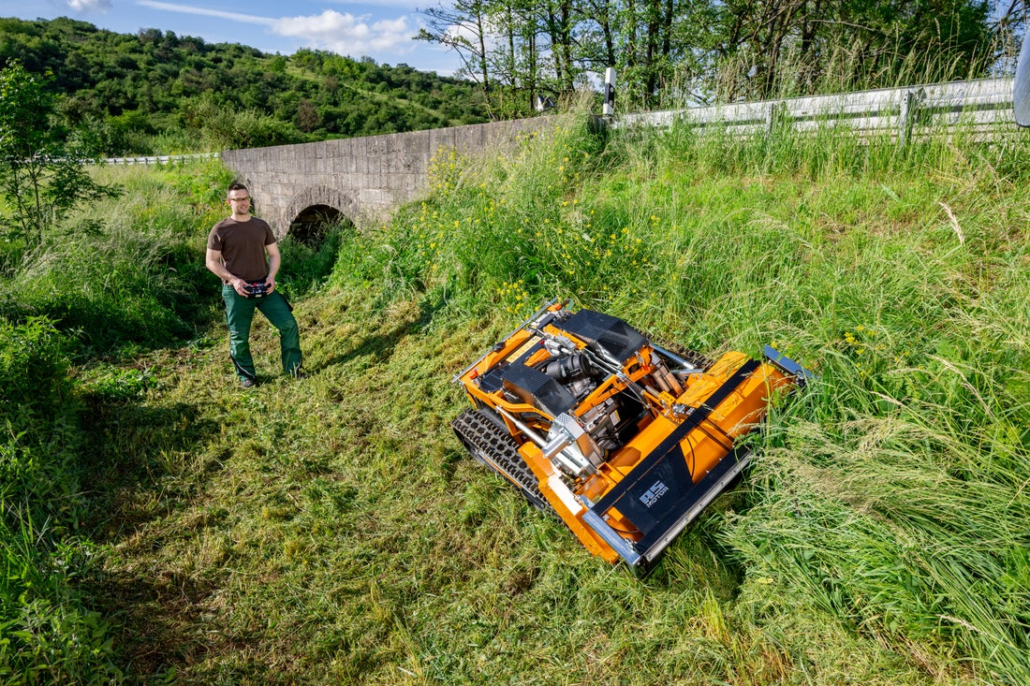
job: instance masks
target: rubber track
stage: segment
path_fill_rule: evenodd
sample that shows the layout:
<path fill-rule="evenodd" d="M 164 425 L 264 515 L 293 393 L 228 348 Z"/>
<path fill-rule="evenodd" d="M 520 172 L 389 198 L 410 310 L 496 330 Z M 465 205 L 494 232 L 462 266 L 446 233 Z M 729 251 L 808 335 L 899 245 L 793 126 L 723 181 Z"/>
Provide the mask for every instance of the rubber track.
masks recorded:
<path fill-rule="evenodd" d="M 508 477 L 529 494 L 542 503 L 548 503 L 538 487 L 538 480 L 517 451 L 517 446 L 511 436 L 501 430 L 487 418 L 475 410 L 466 410 L 451 423 L 452 428 L 465 441 L 482 451 Z"/>

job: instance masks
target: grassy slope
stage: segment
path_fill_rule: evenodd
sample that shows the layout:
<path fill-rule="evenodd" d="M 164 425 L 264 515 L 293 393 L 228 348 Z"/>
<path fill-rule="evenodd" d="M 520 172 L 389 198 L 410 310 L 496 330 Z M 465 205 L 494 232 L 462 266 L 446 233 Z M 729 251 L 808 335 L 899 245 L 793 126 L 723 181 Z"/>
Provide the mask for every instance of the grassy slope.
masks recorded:
<path fill-rule="evenodd" d="M 398 98 L 366 89 L 357 87 L 345 81 L 338 86 L 378 102 L 385 103 L 391 100 L 401 106 L 419 110 L 431 115 L 443 118 L 442 112 L 405 98 Z M 312 82 L 320 85 L 324 79 L 321 75 L 317 75 L 307 70 L 289 64 L 286 71 L 292 76 Z M 459 126 L 463 124 L 455 119 L 448 119 L 447 126 Z"/>
<path fill-rule="evenodd" d="M 1025 681 L 1030 572 L 1027 555 L 1027 280 L 1025 152 L 936 144 L 903 158 L 866 152 L 842 142 L 786 143 L 774 150 L 697 141 L 683 131 L 660 142 L 613 140 L 603 154 L 595 141 L 572 128 L 546 145 L 527 144 L 516 161 L 472 166 L 441 159 L 432 198 L 378 235 L 349 239 L 329 286 L 297 303 L 311 378 L 293 383 L 274 375 L 278 347 L 270 327 L 256 326 L 254 350 L 267 383 L 248 393 L 232 384 L 219 324 L 193 346 L 141 355 L 155 383 L 142 403 L 95 406 L 91 441 L 109 514 L 99 528 L 109 551 L 97 601 L 120 625 L 117 641 L 129 671 L 145 677 L 175 669 L 189 681 L 239 683 L 870 683 L 1020 683 Z M 559 523 L 531 511 L 513 491 L 465 458 L 447 426 L 465 402 L 447 380 L 516 322 L 517 314 L 550 293 L 565 294 L 707 353 L 733 346 L 753 353 L 773 338 L 823 376 L 816 389 L 772 418 L 753 471 L 674 544 L 657 573 L 642 582 L 587 555 Z"/>

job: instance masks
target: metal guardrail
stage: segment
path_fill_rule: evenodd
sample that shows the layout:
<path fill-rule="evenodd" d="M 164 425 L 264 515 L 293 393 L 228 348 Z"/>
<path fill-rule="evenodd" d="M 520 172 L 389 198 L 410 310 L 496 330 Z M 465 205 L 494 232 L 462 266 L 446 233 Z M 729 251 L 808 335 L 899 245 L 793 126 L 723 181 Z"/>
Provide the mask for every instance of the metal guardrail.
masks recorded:
<path fill-rule="evenodd" d="M 101 161 L 106 164 L 117 165 L 137 165 L 166 164 L 187 161 L 197 159 L 206 159 L 219 157 L 221 153 L 200 153 L 198 154 L 174 155 L 153 156 L 120 158 L 107 158 Z"/>
<path fill-rule="evenodd" d="M 852 93 L 712 106 L 623 115 L 611 123 L 616 128 L 644 126 L 667 127 L 678 121 L 697 127 L 720 127 L 732 135 L 770 134 L 778 125 L 788 125 L 799 131 L 814 131 L 837 126 L 845 126 L 859 133 L 884 133 L 896 136 L 902 144 L 912 135 L 914 126 L 928 129 L 953 128 L 961 124 L 983 132 L 993 132 L 1005 125 L 1016 128 L 1013 116 L 1013 78 L 1000 78 L 884 89 Z"/>
<path fill-rule="evenodd" d="M 903 87 L 831 95 L 741 103 L 620 115 L 608 120 L 613 128 L 668 127 L 679 121 L 700 128 L 717 128 L 731 135 L 771 135 L 777 126 L 789 126 L 797 131 L 812 132 L 835 127 L 846 127 L 860 135 L 882 134 L 892 136 L 903 144 L 911 137 L 925 131 L 957 128 L 960 124 L 967 130 L 989 137 L 1003 131 L 1017 131 L 1013 113 L 1014 78 L 998 78 Z M 107 164 L 143 165 L 176 163 L 195 159 L 216 158 L 220 153 L 113 158 L 102 160 Z"/>

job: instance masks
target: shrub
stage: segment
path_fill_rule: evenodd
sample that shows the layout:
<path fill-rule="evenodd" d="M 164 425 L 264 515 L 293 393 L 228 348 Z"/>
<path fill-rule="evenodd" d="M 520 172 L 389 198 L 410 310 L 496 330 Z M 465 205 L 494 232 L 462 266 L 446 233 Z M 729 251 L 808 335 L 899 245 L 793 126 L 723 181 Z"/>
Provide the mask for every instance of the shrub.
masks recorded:
<path fill-rule="evenodd" d="M 19 326 L 0 319 L 0 679 L 5 683 L 106 683 L 120 675 L 111 662 L 112 650 L 106 625 L 97 613 L 84 607 L 74 585 L 75 579 L 91 570 L 90 549 L 73 534 L 84 508 L 79 489 L 81 444 L 76 410 L 67 376 L 66 339 L 46 319 L 32 319 Z"/>

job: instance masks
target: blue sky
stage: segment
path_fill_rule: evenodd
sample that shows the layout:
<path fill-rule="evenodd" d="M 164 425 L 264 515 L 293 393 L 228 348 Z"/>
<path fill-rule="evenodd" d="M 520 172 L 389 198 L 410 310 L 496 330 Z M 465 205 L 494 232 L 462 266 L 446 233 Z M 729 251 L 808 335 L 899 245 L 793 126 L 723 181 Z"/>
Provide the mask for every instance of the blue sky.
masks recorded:
<path fill-rule="evenodd" d="M 378 62 L 394 65 L 402 62 L 420 70 L 449 75 L 460 65 L 456 56 L 437 46 L 411 40 L 424 20 L 415 10 L 438 4 L 438 0 L 385 0 L 378 2 L 351 0 L 295 0 L 288 2 L 269 0 L 166 0 L 0 0 L 0 16 L 30 19 L 65 16 L 93 23 L 99 27 L 121 33 L 135 33 L 142 28 L 155 28 L 203 38 L 206 42 L 237 42 L 268 52 L 290 54 L 302 47 L 327 50 L 357 58 L 368 55 Z"/>

